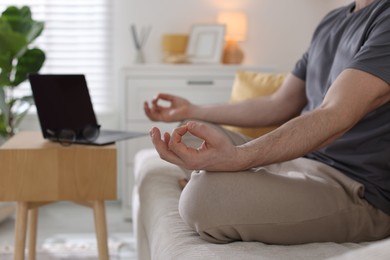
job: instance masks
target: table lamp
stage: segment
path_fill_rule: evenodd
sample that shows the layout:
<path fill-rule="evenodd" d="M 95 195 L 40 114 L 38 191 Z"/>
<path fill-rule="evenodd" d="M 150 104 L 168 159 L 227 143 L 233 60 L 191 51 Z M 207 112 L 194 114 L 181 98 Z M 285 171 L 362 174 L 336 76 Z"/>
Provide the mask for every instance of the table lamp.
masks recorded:
<path fill-rule="evenodd" d="M 241 64 L 244 58 L 244 54 L 240 47 L 239 48 L 238 42 L 246 40 L 247 28 L 247 18 L 245 12 L 220 12 L 218 16 L 217 22 L 226 26 L 225 41 L 225 45 L 222 62 L 226 64 Z"/>

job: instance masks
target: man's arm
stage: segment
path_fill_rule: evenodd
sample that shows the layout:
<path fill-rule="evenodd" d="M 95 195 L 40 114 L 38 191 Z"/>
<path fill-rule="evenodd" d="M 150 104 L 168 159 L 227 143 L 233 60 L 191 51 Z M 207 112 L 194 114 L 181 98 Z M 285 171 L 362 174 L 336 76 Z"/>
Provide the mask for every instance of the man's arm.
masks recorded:
<path fill-rule="evenodd" d="M 202 169 L 212 171 L 235 171 L 247 169 L 252 167 L 270 164 L 289 160 L 303 156 L 308 153 L 332 142 L 350 129 L 368 113 L 390 101 L 390 87 L 385 81 L 365 72 L 353 69 L 347 69 L 340 75 L 330 88 L 321 106 L 313 111 L 295 118 L 291 120 L 272 132 L 241 146 L 236 147 L 232 145 L 214 130 L 204 125 L 192 122 L 188 125 L 175 129 L 171 136 L 165 133 L 164 141 L 160 140 L 160 135 L 156 128 L 151 131 L 152 140 L 161 158 L 189 169 Z M 181 138 L 187 131 L 205 140 L 202 146 L 197 149 L 188 148 L 181 142 Z"/>
<path fill-rule="evenodd" d="M 273 94 L 269 96 L 263 96 L 240 102 L 232 104 L 231 103 L 215 105 L 198 106 L 192 110 L 189 116 L 190 119 L 196 119 L 219 124 L 232 125 L 244 127 L 249 127 L 270 126 L 279 125 L 284 123 L 300 113 L 307 102 L 305 91 L 305 82 L 290 73 L 286 78 L 281 87 Z"/>
<path fill-rule="evenodd" d="M 390 88 L 388 84 L 382 80 L 372 75 L 362 71 L 352 69 L 348 69 L 341 73 L 329 90 L 321 106 L 313 111 L 290 121 L 269 135 L 240 147 L 239 155 L 248 158 L 245 165 L 240 166 L 246 168 L 258 165 L 264 165 L 288 160 L 303 156 L 308 153 L 316 150 L 332 142 L 341 136 L 350 129 L 367 114 L 386 103 L 390 101 Z M 252 156 L 256 153 L 261 156 Z"/>
<path fill-rule="evenodd" d="M 144 107 L 145 113 L 151 120 L 169 122 L 180 121 L 190 119 L 200 120 L 218 124 L 252 127 L 279 125 L 298 115 L 306 103 L 305 84 L 302 80 L 290 74 L 276 93 L 270 96 L 256 98 L 233 104 L 229 103 L 224 104 L 206 105 L 199 106 L 194 104 L 183 98 L 167 94 L 160 94 L 152 100 L 150 106 L 146 101 Z M 168 102 L 170 106 L 164 106 L 160 105 L 160 101 Z"/>

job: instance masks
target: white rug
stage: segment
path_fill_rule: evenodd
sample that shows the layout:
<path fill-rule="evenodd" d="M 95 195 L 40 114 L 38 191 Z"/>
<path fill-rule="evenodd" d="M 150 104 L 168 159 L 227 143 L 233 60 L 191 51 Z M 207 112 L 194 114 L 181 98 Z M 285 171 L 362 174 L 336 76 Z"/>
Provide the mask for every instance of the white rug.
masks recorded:
<path fill-rule="evenodd" d="M 94 260 L 98 259 L 96 238 L 95 234 L 59 234 L 45 240 L 42 245 L 37 250 L 37 260 Z M 136 260 L 135 238 L 126 234 L 113 234 L 109 236 L 108 243 L 110 260 Z M 0 260 L 13 260 L 13 246 L 4 245 L 0 247 Z"/>

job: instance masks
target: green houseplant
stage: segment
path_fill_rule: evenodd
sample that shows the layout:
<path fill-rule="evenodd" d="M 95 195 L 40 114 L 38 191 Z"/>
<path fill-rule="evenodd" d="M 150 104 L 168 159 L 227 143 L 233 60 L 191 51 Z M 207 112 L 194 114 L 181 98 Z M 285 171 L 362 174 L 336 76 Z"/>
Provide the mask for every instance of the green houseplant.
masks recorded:
<path fill-rule="evenodd" d="M 39 71 L 45 60 L 45 53 L 40 49 L 35 47 L 29 48 L 33 42 L 42 32 L 44 28 L 44 23 L 33 20 L 30 8 L 27 5 L 20 8 L 14 6 L 10 6 L 0 15 L 0 135 L 4 138 L 12 136 L 23 118 L 33 104 L 33 99 L 32 95 L 19 97 L 15 96 L 14 89 L 27 79 L 29 73 L 35 73 Z"/>

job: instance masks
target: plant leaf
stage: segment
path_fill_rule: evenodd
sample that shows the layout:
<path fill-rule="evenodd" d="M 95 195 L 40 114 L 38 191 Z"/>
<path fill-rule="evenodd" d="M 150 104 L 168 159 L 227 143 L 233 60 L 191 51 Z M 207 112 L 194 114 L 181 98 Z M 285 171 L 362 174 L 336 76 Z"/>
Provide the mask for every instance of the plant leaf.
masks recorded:
<path fill-rule="evenodd" d="M 40 49 L 36 48 L 32 49 L 30 49 L 25 52 L 19 59 L 16 68 L 14 81 L 12 82 L 12 86 L 16 86 L 26 80 L 29 73 L 35 73 L 39 71 L 43 64 L 45 60 L 45 56 L 44 52 Z"/>
<path fill-rule="evenodd" d="M 9 55 L 10 52 L 11 56 L 12 57 L 13 57 L 24 48 L 27 44 L 26 38 L 21 34 L 17 32 L 12 31 L 12 29 L 10 25 L 1 18 L 0 19 L 0 54 L 1 56 L 5 53 Z"/>
<path fill-rule="evenodd" d="M 12 31 L 21 34 L 25 39 L 25 46 L 21 47 L 17 53 L 16 51 L 16 56 L 18 57 L 22 56 L 27 49 L 27 45 L 39 36 L 42 32 L 44 27 L 44 23 L 33 20 L 30 8 L 28 6 L 24 6 L 20 9 L 14 6 L 10 6 L 3 12 L 1 17 L 4 21 L 10 25 Z"/>
<path fill-rule="evenodd" d="M 0 87 L 7 86 L 11 86 L 11 77 L 14 57 L 22 50 L 24 49 L 27 44 L 25 37 L 19 33 L 13 32 L 11 26 L 0 17 Z"/>
<path fill-rule="evenodd" d="M 7 103 L 4 87 L 0 87 L 0 100 L 1 120 L 2 123 L 7 122 L 8 122 L 8 117 L 9 109 Z M 3 121 L 4 119 L 4 122 Z"/>
<path fill-rule="evenodd" d="M 28 6 L 23 6 L 23 7 L 19 9 L 18 7 L 14 6 L 9 6 L 2 14 L 2 18 L 9 23 L 12 28 L 12 30 L 21 34 L 25 37 L 27 37 L 27 35 L 31 28 L 32 17 L 30 9 Z"/>
<path fill-rule="evenodd" d="M 9 86 L 11 85 L 10 77 L 12 69 L 12 57 L 10 52 L 3 52 L 5 53 L 0 53 L 0 87 Z"/>
<path fill-rule="evenodd" d="M 28 33 L 26 39 L 27 37 L 27 42 L 30 43 L 36 39 L 42 32 L 44 28 L 44 23 L 42 22 L 32 21 L 32 25 Z"/>
<path fill-rule="evenodd" d="M 4 118 L 4 115 L 2 114 L 0 114 L 0 136 L 7 137 L 8 135 L 7 129 L 7 125 L 4 123 L 7 122 Z"/>

